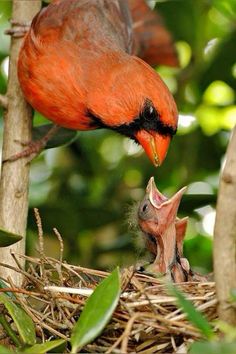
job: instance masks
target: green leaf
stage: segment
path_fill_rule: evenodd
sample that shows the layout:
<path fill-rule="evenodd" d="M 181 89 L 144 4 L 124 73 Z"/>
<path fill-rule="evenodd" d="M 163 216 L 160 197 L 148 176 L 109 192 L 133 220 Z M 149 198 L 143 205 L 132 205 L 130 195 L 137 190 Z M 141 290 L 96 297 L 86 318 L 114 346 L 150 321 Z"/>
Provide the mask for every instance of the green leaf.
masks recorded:
<path fill-rule="evenodd" d="M 221 80 L 229 84 L 234 90 L 236 87 L 236 81 L 232 74 L 232 67 L 235 62 L 235 54 L 233 55 L 231 54 L 235 52 L 236 30 L 230 31 L 228 35 L 223 38 L 218 47 L 217 51 L 212 60 L 205 68 L 202 72 L 201 77 L 199 77 L 199 84 L 200 84 L 199 88 L 202 92 L 207 88 L 210 83 L 216 80 Z M 225 70 L 218 70 L 223 67 Z"/>
<path fill-rule="evenodd" d="M 72 143 L 75 140 L 77 136 L 77 131 L 64 128 L 59 128 L 59 129 L 53 137 L 48 141 L 46 145 L 45 149 L 54 148 L 63 145 Z M 39 140 L 43 138 L 53 126 L 53 124 L 44 124 L 44 125 L 33 127 L 33 140 Z"/>
<path fill-rule="evenodd" d="M 0 247 L 6 247 L 11 245 L 21 240 L 22 238 L 22 236 L 18 235 L 3 229 L 0 229 Z"/>
<path fill-rule="evenodd" d="M 9 287 L 1 278 L 0 280 L 0 287 L 1 289 L 5 289 Z M 9 296 L 12 300 L 16 299 L 15 295 L 11 292 L 5 292 L 5 294 Z"/>
<path fill-rule="evenodd" d="M 190 354 L 200 354 L 198 353 L 207 354 L 235 354 L 236 352 L 236 342 L 230 342 L 232 343 L 224 342 L 196 342 L 194 343 L 193 343 L 190 350 Z"/>
<path fill-rule="evenodd" d="M 71 339 L 72 349 L 72 353 L 76 353 L 80 348 L 89 343 L 97 337 L 102 331 L 110 319 L 118 303 L 120 292 L 120 284 L 119 269 L 117 268 L 106 278 L 99 284 L 87 301 L 82 312 L 78 321 L 75 325 L 72 331 Z"/>
<path fill-rule="evenodd" d="M 31 318 L 27 315 L 25 311 L 13 302 L 7 295 L 2 293 L 1 295 L 0 293 L 0 302 L 4 304 L 10 315 L 14 321 L 20 336 L 22 340 L 25 344 L 31 345 L 35 344 L 36 341 L 36 337 L 34 324 Z"/>
<path fill-rule="evenodd" d="M 6 346 L 0 345 L 0 354 L 13 354 L 16 352 L 14 351 L 9 350 Z"/>
<path fill-rule="evenodd" d="M 39 354 L 43 354 L 65 343 L 65 340 L 61 339 L 57 339 L 57 340 L 48 341 L 44 343 L 40 344 L 36 344 L 32 346 L 31 347 L 24 350 L 23 353 L 31 354 L 35 354 L 35 353 Z"/>
<path fill-rule="evenodd" d="M 192 213 L 194 209 L 200 208 L 209 204 L 215 204 L 216 202 L 216 195 L 212 194 L 190 194 L 183 196 L 181 203 L 181 210 L 184 210 L 185 214 L 187 212 Z"/>
<path fill-rule="evenodd" d="M 187 299 L 185 297 L 176 287 L 172 285 L 170 288 L 171 292 L 177 299 L 178 304 L 183 310 L 186 313 L 189 320 L 207 339 L 213 339 L 215 336 L 212 327 L 205 317 L 198 311 L 197 311 L 192 303 Z"/>

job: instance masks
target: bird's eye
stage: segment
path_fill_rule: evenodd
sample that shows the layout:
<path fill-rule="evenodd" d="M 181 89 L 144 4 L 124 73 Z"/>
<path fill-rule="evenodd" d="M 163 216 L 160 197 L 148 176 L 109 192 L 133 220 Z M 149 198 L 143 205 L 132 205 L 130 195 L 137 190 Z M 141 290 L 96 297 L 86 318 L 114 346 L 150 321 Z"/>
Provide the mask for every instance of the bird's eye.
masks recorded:
<path fill-rule="evenodd" d="M 154 109 L 151 105 L 149 108 L 149 112 L 150 116 L 152 113 L 153 115 Z"/>
<path fill-rule="evenodd" d="M 142 212 L 143 212 L 147 211 L 148 205 L 146 204 L 144 204 L 142 208 Z"/>
<path fill-rule="evenodd" d="M 151 121 L 158 118 L 158 114 L 155 108 L 152 103 L 152 102 L 147 101 L 149 102 L 146 102 L 145 107 L 144 107 L 142 115 L 145 121 Z"/>
<path fill-rule="evenodd" d="M 151 206 L 150 201 L 145 198 L 146 199 L 142 201 L 139 207 L 138 212 L 138 216 L 141 220 L 145 220 L 149 219 L 149 215 L 152 210 Z"/>

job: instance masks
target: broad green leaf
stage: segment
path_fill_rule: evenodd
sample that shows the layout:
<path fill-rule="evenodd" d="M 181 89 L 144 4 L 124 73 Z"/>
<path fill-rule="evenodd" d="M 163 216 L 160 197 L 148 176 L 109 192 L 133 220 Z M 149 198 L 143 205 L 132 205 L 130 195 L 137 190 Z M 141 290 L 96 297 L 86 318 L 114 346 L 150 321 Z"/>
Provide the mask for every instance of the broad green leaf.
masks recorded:
<path fill-rule="evenodd" d="M 198 353 L 207 354 L 235 354 L 236 352 L 236 342 L 230 342 L 232 343 L 224 342 L 196 342 L 194 343 L 193 343 L 190 350 L 190 354 L 200 354 Z"/>
<path fill-rule="evenodd" d="M 212 3 L 220 13 L 221 13 L 225 16 L 231 18 L 229 19 L 235 20 L 236 18 L 236 2 L 233 0 L 214 0 Z"/>
<path fill-rule="evenodd" d="M 215 204 L 216 202 L 216 195 L 212 194 L 187 194 L 189 195 L 184 195 L 182 200 L 181 203 L 181 209 L 185 211 L 184 212 L 192 213 L 194 209 L 200 208 L 209 204 Z"/>
<path fill-rule="evenodd" d="M 172 293 L 177 299 L 178 304 L 183 310 L 186 313 L 189 320 L 207 339 L 211 339 L 215 337 L 212 327 L 205 317 L 198 311 L 197 311 L 192 303 L 187 299 L 185 297 L 176 287 L 172 285 L 170 288 Z"/>
<path fill-rule="evenodd" d="M 6 247 L 11 245 L 21 240 L 22 238 L 22 236 L 18 235 L 3 229 L 0 229 L 0 247 Z"/>
<path fill-rule="evenodd" d="M 14 351 L 9 350 L 6 346 L 0 345 L 0 354 L 13 354 L 16 352 Z"/>
<path fill-rule="evenodd" d="M 216 54 L 213 57 L 211 62 L 205 68 L 202 72 L 201 76 L 199 78 L 199 88 L 202 92 L 207 88 L 209 84 L 215 80 L 220 80 L 225 82 L 231 86 L 234 90 L 236 88 L 236 84 L 235 79 L 232 75 L 231 69 L 235 62 L 235 55 L 229 55 L 229 53 L 235 53 L 235 48 L 236 32 L 234 28 L 231 32 L 220 41 Z M 224 68 L 224 70 L 219 70 L 219 68 Z M 232 1 L 235 2 L 235 0 Z"/>
<path fill-rule="evenodd" d="M 7 295 L 2 293 L 1 295 L 0 293 L 0 302 L 3 303 L 13 320 L 16 326 L 20 336 L 22 340 L 25 344 L 31 345 L 35 344 L 36 340 L 36 337 L 34 324 L 32 320 L 25 311 L 13 302 Z"/>
<path fill-rule="evenodd" d="M 8 286 L 1 278 L 0 280 L 0 288 L 3 289 L 8 288 Z M 5 294 L 9 296 L 10 297 L 12 298 L 10 299 L 14 299 L 12 300 L 16 299 L 14 294 L 11 292 L 5 292 Z"/>
<path fill-rule="evenodd" d="M 35 354 L 35 353 L 39 354 L 43 354 L 53 349 L 58 347 L 64 343 L 65 343 L 65 340 L 61 339 L 57 339 L 57 340 L 48 341 L 44 343 L 40 344 L 36 344 L 32 346 L 31 347 L 24 350 L 23 353 L 31 354 Z"/>
<path fill-rule="evenodd" d="M 47 143 L 45 149 L 54 148 L 63 145 L 68 144 L 75 140 L 77 135 L 77 131 L 64 128 L 60 128 L 55 134 Z M 38 140 L 44 137 L 52 127 L 54 125 L 52 124 L 43 124 L 45 125 L 38 126 L 33 128 L 33 140 Z"/>
<path fill-rule="evenodd" d="M 106 278 L 99 284 L 87 301 L 77 323 L 75 325 L 72 331 L 71 339 L 72 349 L 72 353 L 76 353 L 80 348 L 94 340 L 102 331 L 110 319 L 118 303 L 120 292 L 120 284 L 119 269 L 117 268 Z"/>

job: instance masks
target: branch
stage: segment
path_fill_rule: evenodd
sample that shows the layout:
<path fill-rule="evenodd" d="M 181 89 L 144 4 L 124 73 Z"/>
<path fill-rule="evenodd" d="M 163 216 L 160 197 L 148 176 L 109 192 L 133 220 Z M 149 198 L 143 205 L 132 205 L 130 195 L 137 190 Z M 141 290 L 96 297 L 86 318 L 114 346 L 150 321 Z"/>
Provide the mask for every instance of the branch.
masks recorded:
<path fill-rule="evenodd" d="M 22 158 L 14 162 L 6 162 L 2 166 L 0 185 L 0 228 L 5 229 L 25 237 L 28 211 L 29 164 L 26 163 L 26 159 Z M 8 107 L 4 121 L 3 144 L 3 160 L 19 151 L 19 145 L 15 140 L 26 141 L 31 141 L 32 111 L 24 99 L 17 77 L 17 61 L 19 52 L 23 39 L 11 37 L 10 62 L 7 93 L 8 101 Z M 32 20 L 33 16 L 40 10 L 41 4 L 41 0 L 13 0 L 13 6 L 12 15 L 13 21 L 24 23 Z M 0 249 L 0 258 L 2 262 L 15 265 L 14 259 L 11 255 L 12 251 L 16 253 L 24 254 L 25 250 L 25 239 L 12 246 Z M 9 275 L 16 286 L 21 284 L 22 276 L 12 270 L 6 271 L 6 269 L 0 268 L 0 276 L 7 279 Z"/>
<path fill-rule="evenodd" d="M 236 289 L 236 152 L 236 127 L 235 127 L 227 150 L 225 167 L 221 176 L 217 207 L 216 221 L 214 235 L 214 270 L 216 285 L 217 296 L 219 305 L 218 307 L 218 311 L 220 319 L 234 325 L 236 324 L 236 308 L 229 303 L 230 293 L 232 289 Z"/>
<path fill-rule="evenodd" d="M 7 95 L 1 95 L 0 93 L 0 107 L 4 107 L 2 108 L 6 109 L 8 105 L 8 100 L 6 96 Z"/>

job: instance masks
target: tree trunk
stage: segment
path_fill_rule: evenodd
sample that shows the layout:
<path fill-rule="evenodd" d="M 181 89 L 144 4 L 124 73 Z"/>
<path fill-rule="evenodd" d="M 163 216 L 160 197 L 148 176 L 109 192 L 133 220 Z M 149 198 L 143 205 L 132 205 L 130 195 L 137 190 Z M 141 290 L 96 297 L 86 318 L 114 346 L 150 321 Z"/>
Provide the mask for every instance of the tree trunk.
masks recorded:
<path fill-rule="evenodd" d="M 14 162 L 7 162 L 3 163 L 2 167 L 0 185 L 0 227 L 20 235 L 24 237 L 23 240 L 12 246 L 0 249 L 0 260 L 5 263 L 16 266 L 10 252 L 25 253 L 25 238 L 28 210 L 29 165 L 26 163 L 26 159 L 22 158 Z M 17 77 L 17 61 L 19 50 L 24 38 L 16 38 L 12 37 L 10 51 L 10 62 L 7 94 L 8 104 L 4 119 L 3 148 L 2 156 L 3 160 L 18 152 L 22 148 L 17 141 L 31 141 L 32 110 L 24 99 L 21 91 Z M 30 22 L 35 14 L 40 10 L 41 4 L 41 0 L 13 0 L 13 4 L 12 19 L 21 23 Z M 20 285 L 21 281 L 21 276 L 15 272 L 2 267 L 0 269 L 0 276 L 6 279 L 9 275 L 15 284 Z"/>
<path fill-rule="evenodd" d="M 217 297 L 219 302 L 218 311 L 220 319 L 234 325 L 236 324 L 236 308 L 229 303 L 230 293 L 232 289 L 236 289 L 236 127 L 235 127 L 227 150 L 226 159 L 226 163 L 221 178 L 217 206 L 216 221 L 214 235 L 214 270 L 216 285 Z"/>

